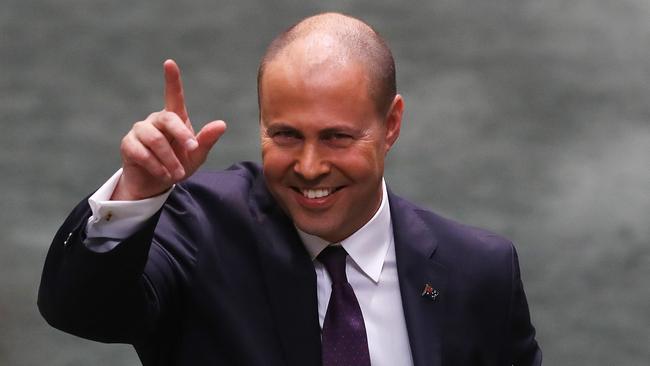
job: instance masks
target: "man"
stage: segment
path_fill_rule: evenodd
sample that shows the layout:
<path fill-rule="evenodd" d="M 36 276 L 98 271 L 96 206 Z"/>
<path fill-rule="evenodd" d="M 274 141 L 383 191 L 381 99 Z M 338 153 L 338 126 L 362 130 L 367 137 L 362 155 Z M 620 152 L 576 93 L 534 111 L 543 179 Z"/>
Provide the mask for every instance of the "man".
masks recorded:
<path fill-rule="evenodd" d="M 244 162 L 222 172 L 195 172 L 226 128 L 222 120 L 206 124 L 196 135 L 187 116 L 178 66 L 171 60 L 165 62 L 165 108 L 136 123 L 121 143 L 122 169 L 92 196 L 74 209 L 55 237 L 47 257 L 39 295 L 39 310 L 53 326 L 92 340 L 133 343 L 144 365 L 540 365 L 541 359 L 521 282 L 516 254 L 511 243 L 491 233 L 452 222 L 406 202 L 387 190 L 383 181 L 384 158 L 399 136 L 404 102 L 396 92 L 393 58 L 383 40 L 364 22 L 339 14 L 321 14 L 301 21 L 273 41 L 262 60 L 258 77 L 262 166 Z"/>

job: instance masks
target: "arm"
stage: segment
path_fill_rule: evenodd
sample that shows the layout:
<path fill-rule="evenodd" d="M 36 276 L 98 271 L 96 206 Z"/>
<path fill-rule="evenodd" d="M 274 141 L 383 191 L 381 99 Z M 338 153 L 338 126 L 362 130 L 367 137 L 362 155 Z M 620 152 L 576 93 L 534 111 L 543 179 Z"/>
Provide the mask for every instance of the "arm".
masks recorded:
<path fill-rule="evenodd" d="M 87 200 L 92 211 L 92 215 L 86 225 L 86 238 L 83 243 L 92 251 L 100 253 L 109 251 L 138 230 L 144 222 L 153 216 L 163 205 L 171 193 L 172 188 L 160 195 L 137 201 L 111 201 L 115 188 L 122 175 L 122 169 L 120 169 Z"/>
<path fill-rule="evenodd" d="M 83 229 L 91 213 L 89 206 L 84 200 L 76 207 L 56 234 L 47 256 L 39 289 L 38 304 L 43 317 L 53 326 L 64 331 L 86 338 L 104 342 L 137 343 L 141 342 L 157 331 L 162 323 L 172 318 L 180 301 L 179 296 L 192 272 L 195 261 L 196 244 L 204 239 L 201 216 L 195 215 L 193 208 L 197 206 L 183 187 L 177 187 L 161 209 L 139 226 L 137 230 L 108 252 L 98 253 L 87 248 L 84 242 L 86 237 Z"/>
<path fill-rule="evenodd" d="M 155 226 L 158 220 L 159 212 L 146 222 L 139 230 L 111 251 L 106 253 L 97 253 L 90 250 L 83 244 L 85 238 L 84 227 L 90 215 L 90 208 L 84 200 L 75 208 L 56 234 L 45 261 L 38 298 L 39 309 L 44 317 L 52 326 L 79 336 L 99 341 L 132 343 L 152 330 L 158 315 L 155 297 L 143 274 Z"/>
<path fill-rule="evenodd" d="M 178 190 L 167 200 L 166 207 L 141 223 L 133 233 L 101 253 L 91 250 L 85 245 L 86 237 L 85 227 L 91 215 L 91 209 L 85 199 L 75 208 L 54 237 L 44 266 L 38 300 L 39 309 L 49 323 L 62 330 L 97 341 L 136 343 L 156 331 L 162 318 L 173 312 L 173 304 L 178 302 L 176 295 L 193 263 L 194 245 L 200 239 L 201 230 L 193 226 L 191 198 L 185 190 Z M 111 199 L 121 201 L 140 200 L 150 198 L 168 190 L 176 183 L 192 175 L 205 160 L 210 149 L 225 130 L 225 124 L 221 121 L 208 122 L 196 135 L 187 116 L 178 66 L 169 59 L 164 65 L 165 77 L 165 108 L 136 123 L 121 142 L 122 174 L 115 186 Z M 161 230 L 155 230 L 162 215 Z"/>
<path fill-rule="evenodd" d="M 512 364 L 516 366 L 538 366 L 542 364 L 542 355 L 541 350 L 535 338 L 535 329 L 531 322 L 529 309 L 521 278 L 519 263 L 516 251 L 513 245 L 512 250 L 512 266 L 513 270 L 512 283 L 511 309 L 510 313 L 511 321 L 510 338 Z"/>

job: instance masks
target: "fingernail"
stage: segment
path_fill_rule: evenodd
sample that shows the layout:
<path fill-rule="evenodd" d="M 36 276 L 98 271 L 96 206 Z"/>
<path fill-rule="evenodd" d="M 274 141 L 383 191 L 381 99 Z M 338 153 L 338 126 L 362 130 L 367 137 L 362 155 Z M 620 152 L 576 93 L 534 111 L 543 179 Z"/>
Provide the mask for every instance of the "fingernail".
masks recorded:
<path fill-rule="evenodd" d="M 190 138 L 185 142 L 185 146 L 187 150 L 192 151 L 198 147 L 198 142 L 194 139 Z"/>

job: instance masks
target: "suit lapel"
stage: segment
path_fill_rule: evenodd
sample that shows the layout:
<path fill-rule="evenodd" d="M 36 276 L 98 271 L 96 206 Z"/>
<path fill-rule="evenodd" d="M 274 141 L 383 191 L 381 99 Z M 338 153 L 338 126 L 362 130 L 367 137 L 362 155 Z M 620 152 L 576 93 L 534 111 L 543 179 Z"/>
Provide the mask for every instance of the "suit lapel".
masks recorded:
<path fill-rule="evenodd" d="M 276 326 L 288 365 L 304 366 L 321 364 L 320 326 L 318 320 L 318 309 L 316 287 L 316 276 L 313 264 L 291 221 L 273 200 L 262 179 L 257 179 L 250 202 L 252 213 L 258 226 L 257 237 L 259 258 L 264 274 L 264 281 L 275 318 Z"/>
<path fill-rule="evenodd" d="M 404 312 L 413 360 L 415 366 L 440 366 L 442 361 L 442 337 L 446 283 L 446 269 L 431 259 L 436 249 L 437 245 L 434 234 L 430 229 L 416 213 L 416 208 L 409 203 L 389 193 L 389 197 L 395 244 L 396 257 L 399 280 Z M 434 298 L 421 295 L 426 285 L 430 285 L 431 289 L 437 291 L 438 295 Z"/>

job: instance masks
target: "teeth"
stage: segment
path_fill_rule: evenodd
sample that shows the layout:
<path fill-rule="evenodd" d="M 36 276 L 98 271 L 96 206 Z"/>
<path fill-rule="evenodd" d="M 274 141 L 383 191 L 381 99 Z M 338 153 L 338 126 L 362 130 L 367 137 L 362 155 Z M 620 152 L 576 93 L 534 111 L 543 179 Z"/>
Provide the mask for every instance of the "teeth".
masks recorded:
<path fill-rule="evenodd" d="M 318 198 L 326 197 L 332 193 L 332 189 L 327 188 L 325 189 L 304 189 L 302 190 L 303 196 L 311 199 Z"/>

